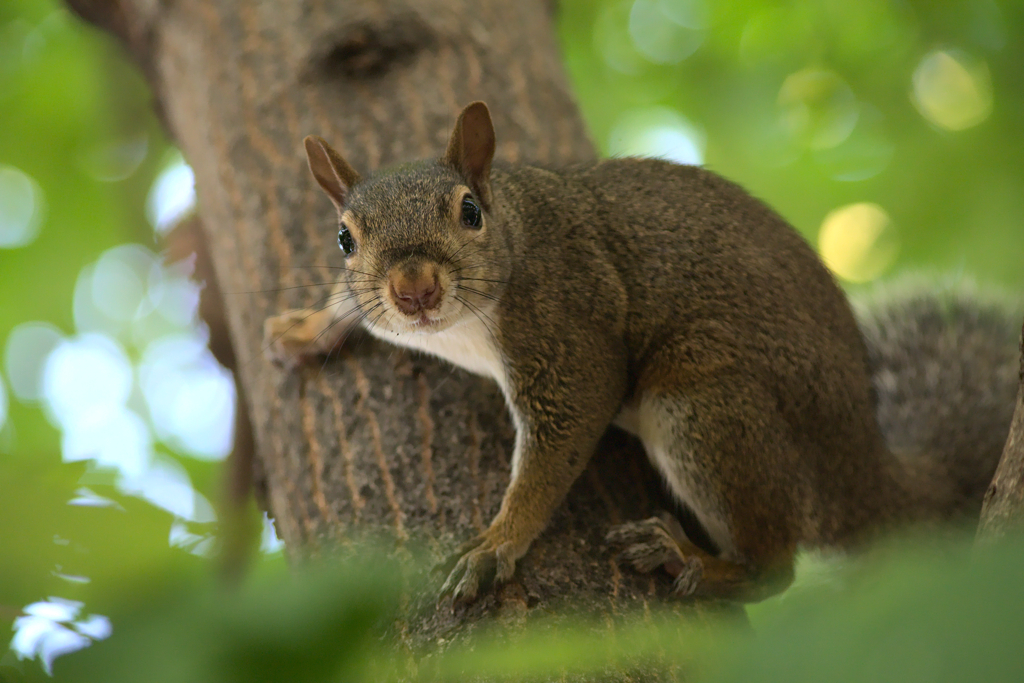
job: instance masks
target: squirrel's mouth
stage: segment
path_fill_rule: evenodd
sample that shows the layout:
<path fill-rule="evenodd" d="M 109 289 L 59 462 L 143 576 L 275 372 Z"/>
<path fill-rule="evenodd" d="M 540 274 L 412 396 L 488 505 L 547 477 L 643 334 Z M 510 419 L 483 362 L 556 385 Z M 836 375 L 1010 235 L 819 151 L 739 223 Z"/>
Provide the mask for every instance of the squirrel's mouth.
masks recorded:
<path fill-rule="evenodd" d="M 440 320 L 436 320 L 431 318 L 424 312 L 417 317 L 409 321 L 409 323 L 412 327 L 417 329 L 424 328 L 429 328 L 438 326 L 442 323 Z"/>
<path fill-rule="evenodd" d="M 428 311 L 423 311 L 414 316 L 405 316 L 403 321 L 407 332 L 418 334 L 428 334 L 440 331 L 449 326 L 449 319 L 445 316 L 437 315 L 438 311 L 434 311 L 435 315 L 431 315 Z"/>

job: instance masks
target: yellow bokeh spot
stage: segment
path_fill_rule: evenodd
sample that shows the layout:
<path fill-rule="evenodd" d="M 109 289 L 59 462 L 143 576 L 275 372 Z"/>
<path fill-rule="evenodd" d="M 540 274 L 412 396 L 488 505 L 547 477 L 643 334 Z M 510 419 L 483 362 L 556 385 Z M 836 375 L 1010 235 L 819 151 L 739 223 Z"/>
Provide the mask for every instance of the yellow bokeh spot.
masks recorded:
<path fill-rule="evenodd" d="M 924 57 L 914 73 L 911 99 L 921 114 L 932 124 L 950 131 L 959 131 L 976 125 L 988 117 L 992 108 L 992 94 L 990 76 L 986 63 L 960 52 L 946 51 L 933 51 Z"/>
<path fill-rule="evenodd" d="M 898 251 L 898 242 L 888 213 L 881 207 L 873 203 L 864 202 L 847 205 L 833 211 L 826 216 L 819 231 L 819 252 L 824 262 L 839 277 L 850 282 L 866 282 L 879 276 L 893 263 Z"/>

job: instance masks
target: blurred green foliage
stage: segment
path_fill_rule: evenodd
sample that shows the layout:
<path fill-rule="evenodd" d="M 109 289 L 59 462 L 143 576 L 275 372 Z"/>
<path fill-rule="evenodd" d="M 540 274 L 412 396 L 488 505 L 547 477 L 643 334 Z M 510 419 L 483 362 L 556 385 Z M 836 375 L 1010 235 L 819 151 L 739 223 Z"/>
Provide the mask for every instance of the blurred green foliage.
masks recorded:
<path fill-rule="evenodd" d="M 1019 292 L 1024 284 L 1024 141 L 1024 4 L 996 0 L 922 1 L 562 0 L 559 27 L 568 69 L 595 139 L 604 153 L 661 152 L 660 145 L 697 158 L 771 203 L 855 281 L 910 268 L 974 275 Z M 209 561 L 168 540 L 181 523 L 171 513 L 116 489 L 112 474 L 92 464 L 62 462 L 62 435 L 38 403 L 17 399 L 0 368 L 0 628 L 12 622 L 23 607 L 52 595 L 83 602 L 89 614 L 111 615 L 116 636 L 57 663 L 56 674 L 71 680 L 324 680 L 368 676 L 371 625 L 386 619 L 397 589 L 394 576 L 371 576 L 359 567 L 298 580 L 282 578 L 280 555 L 263 559 L 259 579 L 238 594 L 222 594 L 208 584 Z M 1023 680 L 1019 651 L 1024 597 L 1018 578 L 1024 547 L 1017 542 L 965 564 L 960 551 L 895 550 L 836 581 L 792 591 L 756 611 L 757 640 L 690 630 L 670 619 L 639 622 L 610 635 L 593 625 L 567 631 L 552 627 L 523 635 L 516 648 L 484 640 L 472 651 L 456 651 L 420 669 L 424 680 L 461 680 L 474 675 L 529 677 L 552 671 L 602 670 L 638 660 L 697 672 L 703 680 Z M 56 0 L 5 0 L 0 6 L 0 171 L 35 182 L 39 236 L 16 249 L 0 247 L 0 351 L 17 324 L 44 320 L 69 335 L 75 331 L 72 298 L 81 270 L 115 245 L 132 242 L 158 248 L 145 209 L 147 195 L 170 150 L 152 111 L 145 83 L 113 42 L 70 16 Z M 217 464 L 186 457 L 164 442 L 161 453 L 183 465 L 197 492 L 216 500 Z M 0 656 L 0 680 L 36 679 L 39 666 Z M 68 506 L 85 485 L 113 503 L 105 506 Z M 194 522 L 186 527 L 198 539 L 217 532 L 215 522 Z M 11 199 L 0 195 L 0 210 L 11 211 Z M 154 675 L 138 675 L 148 662 Z"/>
<path fill-rule="evenodd" d="M 37 186 L 38 237 L 21 248 L 0 248 L 0 360 L 0 390 L 7 397 L 8 413 L 0 418 L 0 629 L 0 640 L 5 650 L 12 622 L 23 606 L 54 596 L 81 601 L 90 613 L 106 614 L 123 587 L 157 571 L 206 571 L 205 561 L 168 542 L 175 516 L 166 511 L 115 489 L 113 474 L 83 462 L 62 463 L 62 436 L 38 402 L 17 400 L 8 373 L 20 360 L 3 357 L 9 334 L 18 324 L 43 320 L 68 335 L 75 332 L 72 295 L 81 270 L 111 247 L 132 241 L 157 249 L 154 233 L 144 214 L 147 194 L 170 146 L 152 112 L 150 96 L 141 75 L 108 37 L 82 24 L 54 0 L 6 0 L 0 4 L 0 166 L 26 174 Z M 218 479 L 218 464 L 180 457 L 195 487 L 212 498 Z M 111 500 L 108 506 L 68 505 L 84 486 Z M 12 197 L 0 197 L 0 211 L 11 211 Z M 198 535 L 212 530 L 213 524 L 192 525 Z M 13 661 L 9 652 L 0 661 Z"/>
<path fill-rule="evenodd" d="M 562 0 L 560 27 L 568 68 L 595 140 L 604 151 L 620 149 L 623 132 L 615 130 L 633 114 L 659 106 L 680 115 L 699 132 L 707 166 L 738 182 L 779 210 L 814 243 L 826 214 L 843 205 L 871 201 L 888 212 L 900 249 L 888 272 L 907 268 L 963 272 L 1019 290 L 1024 281 L 1024 137 L 1018 133 L 1024 114 L 1024 7 L 1020 2 L 965 0 L 938 3 L 882 0 L 753 1 L 749 0 Z M 923 116 L 914 96 L 916 79 L 934 114 L 948 110 L 947 125 L 976 109 L 983 118 L 962 130 L 949 130 Z M 945 72 L 924 60 L 934 51 L 960 60 L 937 60 Z M 676 53 L 664 46 L 685 45 Z"/>
<path fill-rule="evenodd" d="M 145 586 L 158 586 L 158 593 L 143 592 L 144 602 L 124 600 L 113 612 L 122 634 L 59 661 L 54 668 L 57 680 L 125 682 L 143 680 L 153 683 L 210 683 L 232 681 L 287 681 L 316 683 L 321 681 L 371 680 L 366 674 L 373 657 L 387 652 L 379 642 L 388 625 L 387 621 L 394 613 L 401 587 L 397 564 L 367 547 L 359 560 L 325 562 L 305 567 L 300 575 L 274 578 L 256 577 L 236 590 L 208 580 L 183 580 L 179 573 L 165 572 L 153 575 Z"/>
<path fill-rule="evenodd" d="M 55 680 L 124 682 L 137 681 L 204 683 L 268 680 L 310 681 L 389 680 L 453 681 L 476 680 L 540 681 L 582 676 L 591 680 L 692 680 L 710 683 L 789 681 L 1020 681 L 1024 675 L 1019 638 L 1024 631 L 1024 589 L 1018 577 L 1024 560 L 1024 539 L 1017 537 L 974 553 L 970 534 L 951 543 L 909 538 L 874 552 L 869 558 L 837 565 L 828 581 L 809 586 L 782 601 L 758 625 L 756 636 L 728 622 L 696 625 L 660 609 L 623 616 L 617 621 L 539 620 L 523 631 L 496 629 L 412 665 L 415 653 L 383 637 L 391 629 L 399 593 L 418 588 L 403 584 L 397 566 L 367 551 L 364 559 L 309 567 L 299 576 L 254 581 L 239 591 L 227 591 L 165 574 L 159 594 L 124 603 L 114 617 L 125 633 L 57 661 Z"/>

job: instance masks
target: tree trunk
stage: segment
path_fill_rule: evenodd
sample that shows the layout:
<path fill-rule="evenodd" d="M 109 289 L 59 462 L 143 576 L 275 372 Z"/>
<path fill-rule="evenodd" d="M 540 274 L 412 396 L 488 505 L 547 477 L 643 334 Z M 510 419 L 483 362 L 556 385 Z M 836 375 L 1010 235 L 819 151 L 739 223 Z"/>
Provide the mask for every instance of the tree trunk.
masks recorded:
<path fill-rule="evenodd" d="M 1024 531 L 1024 328 L 1022 328 L 1020 351 L 1021 355 L 1018 393 L 1014 415 L 1009 435 L 994 478 L 985 496 L 978 535 L 980 542 L 985 543 L 997 540 L 1008 533 L 1014 532 L 1019 534 Z"/>
<path fill-rule="evenodd" d="M 117 34 L 146 71 L 165 121 L 195 171 L 202 222 L 220 284 L 255 437 L 257 464 L 264 474 L 270 511 L 292 556 L 383 530 L 403 545 L 420 540 L 438 557 L 488 524 L 507 484 L 513 431 L 496 386 L 445 365 L 364 339 L 344 359 L 290 373 L 274 368 L 262 358 L 261 335 L 264 318 L 290 308 L 309 306 L 327 293 L 332 271 L 316 264 L 340 266 L 333 206 L 320 194 L 305 164 L 301 141 L 306 134 L 323 135 L 361 173 L 391 163 L 441 154 L 457 113 L 467 102 L 481 98 L 490 104 L 498 137 L 498 158 L 562 164 L 595 156 L 568 86 L 554 36 L 551 3 L 544 0 L 377 0 L 276 2 L 249 0 L 68 0 L 83 17 Z M 422 609 L 406 626 L 413 643 L 459 632 L 466 623 L 494 611 L 522 616 L 564 598 L 610 613 L 667 592 L 668 579 L 620 572 L 602 537 L 612 523 L 649 516 L 667 505 L 660 483 L 635 440 L 610 432 L 592 464 L 518 568 L 515 581 L 462 614 Z"/>

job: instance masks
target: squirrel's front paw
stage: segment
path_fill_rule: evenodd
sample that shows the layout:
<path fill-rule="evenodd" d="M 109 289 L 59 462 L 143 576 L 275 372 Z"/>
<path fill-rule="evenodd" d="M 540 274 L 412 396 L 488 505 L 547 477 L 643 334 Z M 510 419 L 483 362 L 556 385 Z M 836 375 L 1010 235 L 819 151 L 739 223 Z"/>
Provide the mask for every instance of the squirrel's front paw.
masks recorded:
<path fill-rule="evenodd" d="M 452 596 L 453 604 L 472 603 L 478 596 L 480 589 L 506 582 L 514 575 L 516 559 L 522 554 L 516 552 L 513 542 L 503 539 L 500 535 L 489 531 L 482 534 L 462 545 L 452 557 L 457 559 L 440 591 L 439 601 L 448 595 Z"/>
<path fill-rule="evenodd" d="M 336 336 L 328 332 L 333 315 L 329 310 L 301 309 L 294 309 L 266 319 L 264 326 L 265 353 L 272 362 L 287 367 L 291 367 L 311 358 L 328 352 L 336 341 Z"/>

